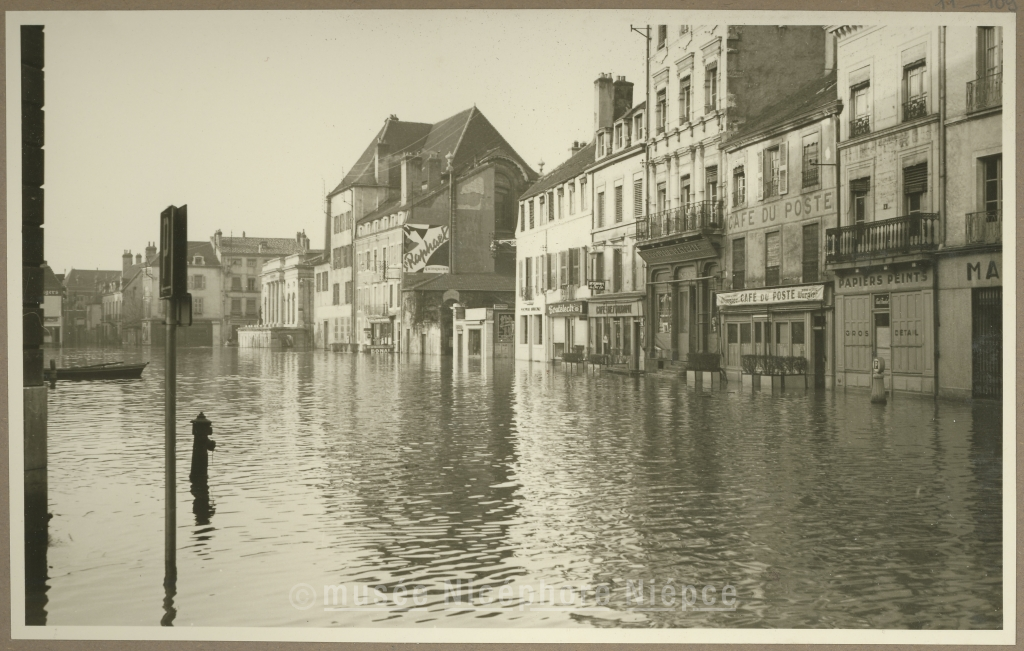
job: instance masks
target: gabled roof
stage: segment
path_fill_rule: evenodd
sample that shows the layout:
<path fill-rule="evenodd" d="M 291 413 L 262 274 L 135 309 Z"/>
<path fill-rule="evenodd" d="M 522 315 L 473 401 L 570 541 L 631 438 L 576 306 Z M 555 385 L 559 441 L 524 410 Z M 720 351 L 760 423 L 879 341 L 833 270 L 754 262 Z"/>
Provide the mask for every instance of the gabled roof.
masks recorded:
<path fill-rule="evenodd" d="M 519 200 L 527 199 L 578 176 L 595 163 L 596 145 L 594 141 L 586 145 L 566 161 L 546 175 L 542 177 L 532 186 L 523 193 Z"/>
<path fill-rule="evenodd" d="M 216 256 L 215 250 L 211 242 L 203 241 L 189 241 L 187 244 L 187 252 L 188 264 L 192 266 L 195 256 L 201 256 L 203 259 L 203 266 L 220 266 Z"/>
<path fill-rule="evenodd" d="M 731 136 L 726 144 L 727 149 L 739 146 L 745 141 L 753 140 L 762 133 L 804 117 L 808 117 L 833 103 L 838 101 L 836 79 L 838 79 L 835 69 L 828 74 L 810 82 L 748 120 Z"/>
<path fill-rule="evenodd" d="M 82 270 L 73 268 L 66 277 L 65 286 L 68 290 L 77 291 L 92 291 L 96 290 L 101 286 L 109 282 L 119 280 L 122 274 L 122 270 Z"/>
<path fill-rule="evenodd" d="M 223 255 L 236 255 L 253 254 L 278 256 L 301 252 L 302 248 L 297 240 L 292 238 L 231 237 L 221 237 L 221 244 L 220 248 Z M 264 244 L 262 253 L 259 250 L 259 244 Z"/>
<path fill-rule="evenodd" d="M 377 143 L 382 140 L 387 143 L 389 153 L 395 153 L 414 147 L 418 150 L 426 140 L 431 128 L 431 124 L 410 122 L 389 119 L 377 134 L 336 188 L 330 194 L 332 195 L 354 186 L 360 185 L 377 186 L 374 165 Z"/>
<path fill-rule="evenodd" d="M 405 274 L 402 284 L 411 283 L 403 291 L 413 290 L 418 291 L 446 291 L 452 289 L 463 291 L 515 292 L 515 277 L 495 274 L 481 273 L 471 274 L 440 274 L 417 284 L 411 278 L 412 274 Z"/>
<path fill-rule="evenodd" d="M 44 292 L 64 292 L 64 286 L 49 265 L 43 265 L 44 281 Z"/>

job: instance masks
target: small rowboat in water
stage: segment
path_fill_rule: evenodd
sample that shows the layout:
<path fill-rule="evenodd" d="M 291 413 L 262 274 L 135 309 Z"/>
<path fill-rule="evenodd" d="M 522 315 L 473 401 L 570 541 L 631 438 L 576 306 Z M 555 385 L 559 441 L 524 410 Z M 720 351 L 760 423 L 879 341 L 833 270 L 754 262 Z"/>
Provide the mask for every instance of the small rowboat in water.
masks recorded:
<path fill-rule="evenodd" d="M 119 379 L 140 379 L 143 371 L 149 362 L 137 364 L 125 364 L 121 362 L 113 362 L 80 367 L 56 368 L 52 359 L 50 368 L 44 370 L 44 377 L 46 381 L 65 380 L 96 380 Z"/>

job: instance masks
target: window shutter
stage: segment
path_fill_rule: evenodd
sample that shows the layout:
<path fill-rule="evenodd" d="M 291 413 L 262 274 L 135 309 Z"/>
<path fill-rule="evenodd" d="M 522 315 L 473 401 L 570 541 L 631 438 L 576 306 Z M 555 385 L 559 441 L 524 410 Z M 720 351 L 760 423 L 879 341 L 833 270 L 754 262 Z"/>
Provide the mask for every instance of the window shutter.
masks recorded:
<path fill-rule="evenodd" d="M 562 251 L 558 253 L 559 259 L 559 275 L 557 281 L 559 287 L 567 284 L 567 258 L 566 251 Z"/>
<path fill-rule="evenodd" d="M 588 251 L 587 247 L 583 247 L 579 249 L 580 257 L 580 271 L 581 277 L 580 282 L 580 286 L 584 286 L 587 284 L 588 272 L 587 267 L 588 255 Z"/>
<path fill-rule="evenodd" d="M 859 192 L 866 193 L 870 191 L 870 176 L 857 179 L 852 179 L 850 182 L 850 188 L 852 192 Z"/>
<path fill-rule="evenodd" d="M 757 166 L 756 164 L 757 172 L 756 178 L 757 192 L 757 198 L 759 201 L 763 199 L 763 177 L 764 155 L 764 149 L 757 151 Z"/>
<path fill-rule="evenodd" d="M 779 145 L 779 195 L 788 193 L 788 144 L 784 142 Z"/>
<path fill-rule="evenodd" d="M 519 263 L 520 295 L 523 295 L 525 292 L 525 280 L 524 269 L 525 261 L 520 259 Z"/>
<path fill-rule="evenodd" d="M 904 178 L 904 194 L 909 194 L 922 193 L 927 191 L 927 162 L 909 167 L 903 169 Z"/>

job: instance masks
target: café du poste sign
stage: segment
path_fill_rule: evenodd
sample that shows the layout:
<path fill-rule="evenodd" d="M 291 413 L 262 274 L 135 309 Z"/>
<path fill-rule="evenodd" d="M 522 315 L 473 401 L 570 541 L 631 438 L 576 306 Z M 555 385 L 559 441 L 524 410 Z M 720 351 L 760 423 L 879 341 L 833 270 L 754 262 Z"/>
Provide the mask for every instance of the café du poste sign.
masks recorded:
<path fill-rule="evenodd" d="M 717 294 L 716 303 L 718 307 L 733 307 L 767 305 L 773 304 L 824 300 L 824 284 L 788 287 L 768 288 L 735 291 Z"/>

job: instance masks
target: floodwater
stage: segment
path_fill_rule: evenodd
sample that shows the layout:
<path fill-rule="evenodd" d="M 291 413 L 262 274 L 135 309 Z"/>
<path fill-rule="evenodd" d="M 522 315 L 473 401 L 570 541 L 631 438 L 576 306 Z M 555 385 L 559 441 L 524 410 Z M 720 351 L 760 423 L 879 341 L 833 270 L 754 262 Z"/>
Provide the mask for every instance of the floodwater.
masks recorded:
<path fill-rule="evenodd" d="M 865 392 L 744 393 L 740 387 L 698 392 L 677 378 L 660 375 L 636 378 L 525 363 L 488 365 L 444 359 L 224 348 L 181 350 L 178 364 L 177 579 L 169 593 L 164 587 L 163 350 L 125 349 L 54 351 L 59 365 L 118 360 L 151 362 L 141 381 L 59 383 L 49 396 L 49 573 L 44 616 L 50 625 L 548 627 L 1001 628 L 1003 620 L 1001 405 L 950 403 L 899 395 L 886 406 L 871 405 Z M 200 410 L 214 423 L 207 493 L 190 491 L 191 425 Z"/>

